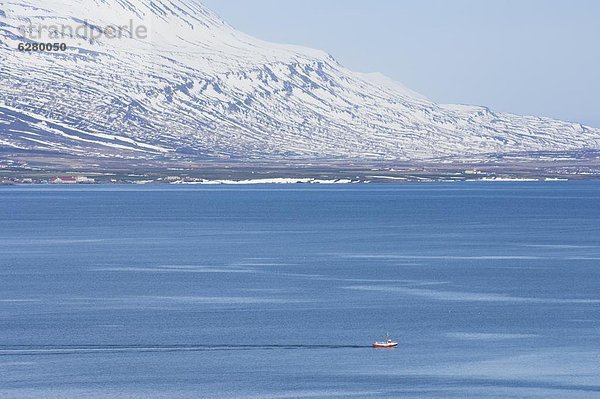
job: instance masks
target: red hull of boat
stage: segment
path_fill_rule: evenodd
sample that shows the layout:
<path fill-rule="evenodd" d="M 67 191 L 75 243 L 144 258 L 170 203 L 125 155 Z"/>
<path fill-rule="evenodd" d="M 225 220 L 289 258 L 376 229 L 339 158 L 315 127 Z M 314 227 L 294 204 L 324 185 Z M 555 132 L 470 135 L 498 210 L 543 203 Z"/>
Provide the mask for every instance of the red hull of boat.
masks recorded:
<path fill-rule="evenodd" d="M 371 345 L 373 346 L 371 347 L 376 348 L 393 348 L 398 346 L 398 343 L 388 344 L 380 344 L 376 343 Z"/>

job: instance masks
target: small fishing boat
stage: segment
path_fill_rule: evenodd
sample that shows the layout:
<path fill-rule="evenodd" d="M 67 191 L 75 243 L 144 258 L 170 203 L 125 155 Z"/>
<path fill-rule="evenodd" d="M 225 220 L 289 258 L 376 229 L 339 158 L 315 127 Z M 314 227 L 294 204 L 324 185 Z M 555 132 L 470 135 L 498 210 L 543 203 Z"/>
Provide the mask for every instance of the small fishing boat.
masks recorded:
<path fill-rule="evenodd" d="M 387 334 L 386 339 L 384 342 L 376 342 L 372 344 L 372 347 L 375 348 L 393 348 L 398 346 L 398 344 L 397 342 L 393 342 L 391 338 Z"/>

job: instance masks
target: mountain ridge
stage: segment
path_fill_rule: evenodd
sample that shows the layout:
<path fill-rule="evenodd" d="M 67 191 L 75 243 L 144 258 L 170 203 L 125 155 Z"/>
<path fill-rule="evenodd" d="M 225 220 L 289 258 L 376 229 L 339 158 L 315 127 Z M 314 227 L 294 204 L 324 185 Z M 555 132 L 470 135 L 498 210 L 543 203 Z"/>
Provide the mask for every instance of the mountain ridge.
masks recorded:
<path fill-rule="evenodd" d="M 382 75 L 356 73 L 345 68 L 326 52 L 298 46 L 269 43 L 239 32 L 198 2 L 178 0 L 48 0 L 22 0 L 2 3 L 0 18 L 0 68 L 2 93 L 0 97 L 0 146 L 8 150 L 86 157 L 117 158 L 128 160 L 161 158 L 174 159 L 327 159 L 420 161 L 442 159 L 483 158 L 510 153 L 593 150 L 600 148 L 600 130 L 579 124 L 538 117 L 496 112 L 481 106 L 437 104 Z M 129 24 L 147 28 L 147 38 L 127 37 L 119 39 L 64 34 L 46 40 L 67 43 L 66 52 L 18 52 L 18 44 L 31 40 L 18 29 L 24 25 L 55 25 L 80 26 L 84 23 L 97 28 Z"/>

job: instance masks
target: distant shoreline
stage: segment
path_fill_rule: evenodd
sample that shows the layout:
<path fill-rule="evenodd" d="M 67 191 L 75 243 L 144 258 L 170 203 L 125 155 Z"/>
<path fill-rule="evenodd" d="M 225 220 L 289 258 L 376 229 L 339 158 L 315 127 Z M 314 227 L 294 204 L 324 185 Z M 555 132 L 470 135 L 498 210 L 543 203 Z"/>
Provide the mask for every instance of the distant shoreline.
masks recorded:
<path fill-rule="evenodd" d="M 597 158 L 571 159 L 553 161 L 497 160 L 493 162 L 478 161 L 469 162 L 403 163 L 391 161 L 355 162 L 337 160 L 305 161 L 298 160 L 278 161 L 256 160 L 252 162 L 214 161 L 181 162 L 156 164 L 151 162 L 134 165 L 117 160 L 98 162 L 96 158 L 82 162 L 65 159 L 61 161 L 35 158 L 0 158 L 0 184 L 45 184 L 49 183 L 64 184 L 175 184 L 189 185 L 218 184 L 338 184 L 383 183 L 389 184 L 476 181 L 482 182 L 519 181 L 532 181 L 600 180 L 600 153 Z"/>
<path fill-rule="evenodd" d="M 11 182 L 0 182 L 0 187 L 90 187 L 113 186 L 129 186 L 134 187 L 138 186 L 149 187 L 154 186 L 169 187 L 195 187 L 200 186 L 204 187 L 225 186 L 293 186 L 297 185 L 310 186 L 364 186 L 368 185 L 387 186 L 417 185 L 429 185 L 471 183 L 560 183 L 591 182 L 600 181 L 600 179 L 552 179 L 504 178 L 494 179 L 462 180 L 412 181 L 400 181 L 396 180 L 380 181 L 368 181 L 328 180 L 293 179 L 263 179 L 239 181 L 231 180 L 219 180 L 189 183 L 157 181 L 121 182 L 69 183 L 51 183 L 45 182 L 41 183 L 37 182 L 33 183 Z"/>

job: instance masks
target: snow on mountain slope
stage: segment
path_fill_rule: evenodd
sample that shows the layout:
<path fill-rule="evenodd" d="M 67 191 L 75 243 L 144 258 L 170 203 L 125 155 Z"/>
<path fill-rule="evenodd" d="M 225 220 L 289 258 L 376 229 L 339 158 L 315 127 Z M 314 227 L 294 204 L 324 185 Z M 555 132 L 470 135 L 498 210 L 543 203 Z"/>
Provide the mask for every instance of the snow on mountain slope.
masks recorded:
<path fill-rule="evenodd" d="M 139 158 L 161 156 L 261 158 L 329 158 L 418 160 L 451 156 L 537 151 L 561 151 L 600 147 L 600 130 L 546 118 L 528 117 L 493 112 L 483 107 L 436 104 L 379 74 L 359 74 L 346 69 L 324 52 L 300 47 L 268 43 L 238 32 L 202 5 L 191 0 L 0 0 L 0 147 L 84 156 Z M 46 30 L 39 42 L 67 43 L 67 52 L 17 52 L 18 44 L 32 40 L 20 30 L 19 26 L 64 25 L 76 28 L 85 24 L 99 31 L 109 26 L 145 27 L 148 36 L 113 38 L 65 32 L 51 38 Z"/>

